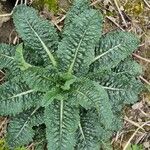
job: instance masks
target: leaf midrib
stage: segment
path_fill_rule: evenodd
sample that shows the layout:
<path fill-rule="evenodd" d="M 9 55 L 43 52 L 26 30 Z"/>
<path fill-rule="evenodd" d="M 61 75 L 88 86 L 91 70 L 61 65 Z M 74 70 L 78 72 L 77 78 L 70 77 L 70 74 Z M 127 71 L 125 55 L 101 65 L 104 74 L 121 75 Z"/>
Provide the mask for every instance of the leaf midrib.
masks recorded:
<path fill-rule="evenodd" d="M 96 56 L 92 62 L 92 63 L 96 61 L 109 53 L 115 49 L 121 46 L 121 44 L 119 44 L 113 47 L 101 54 L 97 56 Z"/>
<path fill-rule="evenodd" d="M 18 97 L 22 97 L 20 96 L 26 95 L 30 93 L 34 92 L 34 90 L 30 90 L 23 92 L 12 96 L 7 99 L 12 99 Z"/>
<path fill-rule="evenodd" d="M 8 58 L 14 60 L 14 58 L 5 54 L 0 54 L 0 56 Z"/>
<path fill-rule="evenodd" d="M 60 102 L 60 134 L 59 132 L 60 141 L 59 150 L 63 149 L 62 148 L 62 144 L 61 146 L 62 140 L 62 135 L 63 121 L 63 110 L 64 104 L 62 99 Z"/>
<path fill-rule="evenodd" d="M 26 126 L 30 120 L 31 116 L 34 115 L 39 108 L 38 106 L 37 108 L 35 108 L 33 112 L 32 111 L 31 115 L 29 115 L 25 122 L 22 126 L 20 130 L 16 136 L 15 135 L 14 140 L 17 139 L 22 132 L 23 130 Z"/>
<path fill-rule="evenodd" d="M 40 36 L 38 34 L 30 24 L 30 23 L 27 19 L 26 21 L 27 23 L 31 29 L 34 33 L 41 43 L 44 49 L 48 55 L 54 67 L 58 66 L 57 65 L 57 62 L 56 62 L 54 57 L 51 52 L 50 52 L 48 48 L 42 40 Z"/>
<path fill-rule="evenodd" d="M 72 73 L 73 68 L 76 60 L 77 59 L 77 55 L 79 51 L 81 44 L 84 39 L 86 33 L 90 26 L 90 23 L 92 19 L 91 18 L 97 13 L 95 13 L 89 18 L 88 22 L 88 26 L 84 32 L 80 40 L 76 50 L 75 51 L 75 55 L 73 60 L 68 70 L 69 75 L 71 73 Z"/>
<path fill-rule="evenodd" d="M 95 104 L 97 111 L 99 107 L 95 101 L 94 101 L 89 97 L 85 94 L 82 92 L 78 90 L 80 89 L 76 90 L 76 92 L 87 98 L 88 98 L 88 102 L 89 100 Z M 80 102 L 79 101 L 79 103 L 80 103 Z"/>

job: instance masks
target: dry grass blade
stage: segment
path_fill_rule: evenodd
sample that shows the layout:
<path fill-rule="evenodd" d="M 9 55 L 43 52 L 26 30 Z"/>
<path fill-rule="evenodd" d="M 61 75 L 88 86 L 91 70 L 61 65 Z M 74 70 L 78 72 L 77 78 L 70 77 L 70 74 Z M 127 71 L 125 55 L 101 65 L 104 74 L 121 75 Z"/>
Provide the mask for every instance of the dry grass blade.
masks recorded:
<path fill-rule="evenodd" d="M 149 63 L 150 63 L 150 59 L 144 58 L 134 53 L 132 55 L 137 58 Z"/>
<path fill-rule="evenodd" d="M 90 6 L 94 6 L 95 5 L 99 2 L 101 2 L 101 0 L 98 0 L 94 1 L 94 2 L 90 4 Z"/>
<path fill-rule="evenodd" d="M 125 31 L 120 25 L 113 20 L 110 16 L 107 16 L 105 17 L 113 23 L 119 28 L 123 31 Z"/>
<path fill-rule="evenodd" d="M 141 76 L 139 78 L 143 81 L 145 81 L 143 82 L 150 86 L 150 82 L 145 79 Z"/>
<path fill-rule="evenodd" d="M 149 9 L 150 9 L 150 4 L 145 0 L 143 0 L 145 4 L 146 4 Z"/>
<path fill-rule="evenodd" d="M 127 150 L 128 147 L 134 137 L 140 129 L 149 124 L 150 124 L 150 121 L 148 121 L 144 123 L 136 129 L 136 130 L 132 135 L 124 147 L 123 150 Z"/>
<path fill-rule="evenodd" d="M 143 128 L 137 123 L 131 120 L 127 117 L 125 116 L 124 120 L 139 128 L 140 130 L 141 128 L 144 132 L 146 130 Z"/>
<path fill-rule="evenodd" d="M 125 27 L 129 27 L 128 26 L 122 13 L 119 7 L 117 0 L 114 0 L 114 2 L 117 8 L 123 22 L 125 26 Z"/>
<path fill-rule="evenodd" d="M 14 8 L 18 5 L 19 1 L 20 0 L 16 0 L 15 6 L 14 7 L 12 11 L 10 12 L 12 13 L 4 14 L 0 15 L 0 17 L 10 17 L 13 13 Z M 25 5 L 27 1 L 25 0 Z"/>

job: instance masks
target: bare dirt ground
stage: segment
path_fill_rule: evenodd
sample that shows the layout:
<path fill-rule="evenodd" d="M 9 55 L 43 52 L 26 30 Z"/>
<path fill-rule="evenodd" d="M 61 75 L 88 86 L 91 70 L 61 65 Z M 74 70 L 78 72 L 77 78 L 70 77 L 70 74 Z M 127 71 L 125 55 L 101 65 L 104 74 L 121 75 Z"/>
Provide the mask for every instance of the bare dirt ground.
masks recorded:
<path fill-rule="evenodd" d="M 133 143 L 133 150 L 150 150 L 150 1 L 148 0 L 92 0 L 91 5 L 97 9 L 99 9 L 103 13 L 105 17 L 105 21 L 104 32 L 107 32 L 118 28 L 122 30 L 133 32 L 141 39 L 141 43 L 139 48 L 136 53 L 133 54 L 133 58 L 137 60 L 143 67 L 144 75 L 139 77 L 145 85 L 146 88 L 144 92 L 140 94 L 139 102 L 133 105 L 134 106 L 129 106 L 124 109 L 124 126 L 121 132 L 116 133 L 112 139 L 112 145 L 114 146 L 114 150 L 132 150 L 126 148 Z M 45 18 L 52 19 L 53 23 L 54 23 L 58 30 L 61 30 L 63 25 L 63 20 L 65 19 L 65 15 L 68 8 L 72 1 L 66 0 L 59 0 L 58 2 L 59 4 L 58 11 L 55 15 L 49 12 L 44 8 L 42 8 L 41 13 Z M 14 27 L 12 21 L 9 17 L 0 17 L 0 42 L 11 43 L 16 43 L 17 39 L 17 35 L 15 34 Z M 0 2 L 0 15 L 3 14 L 10 13 L 15 3 L 6 2 Z M 6 131 L 7 119 L 0 117 L 0 139 L 4 135 Z M 0 72 L 0 84 L 4 76 L 3 72 Z M 36 3 L 40 0 L 30 0 L 29 3 Z M 139 145 L 142 145 L 143 149 L 140 149 Z"/>

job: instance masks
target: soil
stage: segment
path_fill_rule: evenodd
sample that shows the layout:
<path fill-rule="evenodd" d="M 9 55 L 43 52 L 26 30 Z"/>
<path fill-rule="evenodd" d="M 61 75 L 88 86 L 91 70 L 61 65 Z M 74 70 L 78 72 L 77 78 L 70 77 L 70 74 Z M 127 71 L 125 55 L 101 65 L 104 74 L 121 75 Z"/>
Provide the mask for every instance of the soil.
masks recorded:
<path fill-rule="evenodd" d="M 10 17 L 3 17 L 1 18 L 0 19 L 0 43 L 10 43 L 14 42 L 11 40 L 14 38 L 14 34 L 12 34 L 14 29 L 14 26 L 11 18 L 10 20 Z M 16 1 L 10 0 L 12 1 L 0 2 L 1 9 L 0 10 L 0 14 L 10 13 L 14 6 L 14 2 Z"/>
<path fill-rule="evenodd" d="M 137 128 L 138 127 L 134 125 L 140 125 L 145 122 L 150 120 L 150 84 L 149 87 L 149 91 L 147 90 L 142 94 L 141 95 L 140 102 L 131 107 L 126 108 L 125 110 L 125 114 L 128 118 L 129 120 L 125 122 L 124 128 L 123 129 L 121 133 L 118 133 L 118 137 L 114 137 L 113 141 L 111 142 L 113 143 L 122 149 L 123 145 L 124 146 Z M 126 6 L 127 12 L 125 13 L 129 13 L 129 15 L 130 19 L 128 21 L 132 20 L 132 22 L 129 27 L 130 28 L 124 29 L 126 30 L 134 32 L 138 35 L 141 40 L 141 44 L 145 44 L 141 46 L 137 52 L 137 54 L 145 58 L 150 59 L 150 14 L 150 9 L 143 3 L 141 3 L 143 8 L 139 14 L 134 14 L 132 11 L 136 8 L 131 9 L 130 5 Z M 16 36 L 12 19 L 8 18 L 0 18 L 0 43 L 14 43 L 14 40 Z M 96 5 L 96 8 L 102 10 L 105 15 L 108 15 L 106 10 L 110 9 L 112 10 L 111 15 L 112 19 L 117 22 L 121 27 L 123 23 L 119 20 L 121 20 L 114 7 L 108 7 L 106 4 L 111 1 L 109 0 L 103 0 L 106 2 L 105 3 L 101 8 L 101 5 Z M 150 141 L 150 130 L 146 125 L 145 132 L 141 132 L 134 137 L 132 141 L 132 143 L 136 144 L 137 143 L 144 145 L 144 143 L 148 142 Z M 0 14 L 9 13 L 10 13 L 14 6 L 16 0 L 7 0 L 4 2 L 0 1 Z M 150 64 L 145 61 L 135 58 L 140 64 L 142 64 L 145 74 L 143 75 L 144 79 L 146 79 L 149 84 L 150 80 Z M 116 27 L 112 21 L 106 19 L 105 22 L 105 32 L 107 32 L 111 30 L 116 28 Z M 59 4 L 62 9 L 68 9 L 68 0 L 59 0 Z M 135 0 L 127 0 L 132 3 L 132 7 L 136 5 L 137 1 Z M 2 82 L 1 80 L 4 76 L 4 74 L 0 72 L 0 83 Z M 2 122 L 6 119 L 0 117 L 0 127 Z M 145 135 L 147 136 L 139 141 L 138 141 L 142 135 L 146 134 Z M 65 14 L 59 14 L 58 18 L 63 16 Z M 149 147 L 144 149 L 150 150 L 150 143 L 149 143 Z M 139 3 L 142 0 L 138 0 Z M 1 134 L 1 128 L 0 130 L 0 136 Z M 5 130 L 6 126 L 6 124 L 4 128 Z M 133 4 L 135 1 L 135 5 Z M 105 7 L 107 8 L 105 11 Z M 143 19 L 147 19 L 146 21 Z M 123 3 L 124 0 L 122 0 Z"/>

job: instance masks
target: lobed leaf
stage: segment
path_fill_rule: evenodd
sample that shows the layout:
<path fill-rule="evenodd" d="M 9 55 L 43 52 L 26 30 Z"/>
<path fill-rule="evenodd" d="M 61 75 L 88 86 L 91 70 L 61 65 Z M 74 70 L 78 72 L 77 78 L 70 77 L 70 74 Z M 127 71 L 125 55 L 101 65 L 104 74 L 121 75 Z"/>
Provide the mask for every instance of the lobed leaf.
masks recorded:
<path fill-rule="evenodd" d="M 117 73 L 121 73 L 126 74 L 124 73 L 131 75 L 132 76 L 136 76 L 134 77 L 141 75 L 143 71 L 142 70 L 142 66 L 135 61 L 130 58 L 125 59 L 124 61 L 122 61 L 114 68 L 112 70 Z"/>
<path fill-rule="evenodd" d="M 23 78 L 23 79 L 27 84 L 31 88 L 38 91 L 44 91 L 42 92 L 47 91 L 54 87 L 56 84 L 56 79 L 58 75 L 56 73 L 56 69 L 52 67 L 49 66 L 48 68 L 36 67 L 31 67 L 24 71 Z"/>
<path fill-rule="evenodd" d="M 95 55 L 96 55 L 93 61 L 94 63 L 93 68 L 94 66 L 96 70 L 98 69 L 102 69 L 113 68 L 117 66 L 120 62 L 132 54 L 132 52 L 136 50 L 138 46 L 140 40 L 131 33 L 120 31 L 112 31 L 114 32 L 107 33 L 107 34 L 102 36 L 95 50 Z"/>
<path fill-rule="evenodd" d="M 73 73 L 78 73 L 78 74 L 84 71 L 86 72 L 91 62 L 94 58 L 94 49 L 95 45 L 97 42 L 97 40 L 101 33 L 101 28 L 102 18 L 98 11 L 92 10 L 88 10 L 79 15 L 79 16 L 72 21 L 72 23 L 64 33 L 64 36 L 62 40 L 59 44 L 57 54 L 61 61 L 61 64 L 63 64 L 63 69 L 64 71 L 68 71 L 70 73 L 75 72 Z"/>
<path fill-rule="evenodd" d="M 37 92 L 29 88 L 25 83 L 21 82 L 19 83 L 11 81 L 9 81 L 0 86 L 0 114 L 3 115 L 15 115 L 28 109 L 35 106 L 39 105 L 42 95 L 42 93 Z"/>
<path fill-rule="evenodd" d="M 25 112 L 18 115 L 12 118 L 9 123 L 7 135 L 8 143 L 11 148 L 13 148 L 27 144 L 29 144 L 29 142 L 31 142 L 34 135 L 34 130 L 32 129 L 32 125 L 33 126 L 37 123 L 39 123 L 39 119 L 41 116 L 41 111 L 39 112 L 37 108 L 36 109 Z M 40 120 L 41 122 L 41 119 Z"/>
<path fill-rule="evenodd" d="M 43 57 L 45 57 L 45 55 L 49 58 L 54 66 L 56 66 L 56 62 L 54 57 L 53 54 L 55 48 L 57 47 L 58 43 L 58 36 L 55 29 L 53 25 L 47 21 L 42 19 L 43 18 L 38 17 L 38 15 L 37 11 L 30 7 L 28 7 L 24 5 L 20 5 L 16 7 L 13 14 L 13 20 L 17 31 L 19 35 L 25 43 L 26 44 L 33 49 L 37 50 L 38 51 L 42 51 L 43 53 Z"/>
<path fill-rule="evenodd" d="M 87 109 L 96 108 L 96 109 L 103 124 L 109 128 L 111 127 L 113 116 L 111 104 L 110 104 L 107 92 L 106 92 L 102 86 L 95 82 L 87 79 L 83 79 L 83 81 L 78 83 L 77 82 L 77 87 L 75 91 L 72 96 L 73 101 L 74 103 L 78 103 L 83 107 Z"/>
<path fill-rule="evenodd" d="M 20 71 L 18 67 L 17 66 L 16 62 L 14 58 L 15 56 L 15 52 L 16 46 L 4 44 L 0 44 L 0 70 L 3 69 L 5 70 L 7 75 L 12 77 L 12 79 L 15 75 L 19 74 Z"/>
<path fill-rule="evenodd" d="M 99 82 L 100 86 L 101 84 L 106 91 L 107 89 L 108 96 L 109 94 L 110 104 L 111 102 L 114 109 L 115 107 L 114 111 L 121 110 L 124 105 L 122 104 L 132 104 L 139 100 L 138 95 L 140 93 L 142 89 L 142 85 L 140 81 L 136 79 L 132 76 L 128 74 L 124 73 L 124 75 L 121 71 L 121 73 L 108 72 L 106 73 L 102 72 L 98 74 L 96 79 L 96 75 L 92 77 L 92 74 L 90 78 L 98 82 Z"/>
<path fill-rule="evenodd" d="M 73 20 L 77 17 L 82 13 L 85 11 L 90 9 L 89 5 L 89 3 L 90 5 L 89 0 L 83 0 L 85 1 L 81 0 L 74 0 L 74 2 L 71 8 L 70 7 L 70 11 L 67 13 L 65 21 L 65 25 L 64 32 L 68 27 L 69 26 L 70 26 Z"/>
<path fill-rule="evenodd" d="M 46 133 L 48 144 L 48 149 L 59 150 L 57 149 L 66 150 L 72 150 L 75 144 L 75 132 L 77 129 L 79 120 L 79 116 L 78 109 L 70 104 L 69 105 L 69 101 L 64 100 L 59 101 L 55 100 L 52 104 L 45 108 L 45 117 L 46 129 Z"/>
<path fill-rule="evenodd" d="M 16 49 L 15 56 L 15 60 L 18 66 L 22 71 L 27 69 L 32 66 L 33 65 L 31 65 L 25 61 L 23 54 L 23 44 L 19 44 Z"/>
<path fill-rule="evenodd" d="M 99 129 L 98 131 L 99 124 L 98 123 L 98 118 L 95 112 L 94 112 L 90 110 L 86 112 L 82 112 L 80 118 L 79 128 L 78 128 L 76 136 L 77 142 L 76 142 L 77 144 L 75 149 L 78 150 L 98 150 L 100 149 L 98 133 Z"/>

